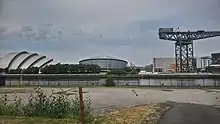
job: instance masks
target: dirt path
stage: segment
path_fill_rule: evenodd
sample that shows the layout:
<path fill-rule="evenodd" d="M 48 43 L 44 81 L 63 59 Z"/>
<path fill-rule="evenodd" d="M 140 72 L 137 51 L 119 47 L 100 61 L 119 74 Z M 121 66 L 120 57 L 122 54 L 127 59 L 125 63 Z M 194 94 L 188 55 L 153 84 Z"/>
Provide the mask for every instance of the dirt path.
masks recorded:
<path fill-rule="evenodd" d="M 219 124 L 220 122 L 220 109 L 210 106 L 204 105 L 192 104 L 184 103 L 180 103 L 182 104 L 178 104 L 165 113 L 163 117 L 160 119 L 159 124 Z"/>

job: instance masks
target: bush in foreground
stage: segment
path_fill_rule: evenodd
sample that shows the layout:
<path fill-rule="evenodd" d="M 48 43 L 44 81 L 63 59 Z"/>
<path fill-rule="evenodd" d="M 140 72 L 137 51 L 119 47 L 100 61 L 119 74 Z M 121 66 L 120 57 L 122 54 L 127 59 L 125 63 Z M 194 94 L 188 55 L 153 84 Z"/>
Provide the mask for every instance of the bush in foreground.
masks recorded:
<path fill-rule="evenodd" d="M 105 86 L 108 87 L 112 86 L 116 86 L 116 83 L 115 83 L 113 78 L 110 76 L 108 76 L 105 82 Z"/>
<path fill-rule="evenodd" d="M 18 116 L 37 117 L 42 117 L 59 118 L 78 117 L 80 113 L 79 112 L 79 102 L 78 95 L 76 94 L 71 94 L 75 97 L 71 100 L 69 100 L 67 95 L 62 92 L 64 91 L 60 91 L 60 93 L 54 94 L 53 94 L 49 96 L 45 95 L 41 89 L 37 89 L 35 93 L 30 95 L 27 104 L 23 104 L 21 103 L 21 99 L 16 96 L 15 96 L 13 101 L 9 101 L 7 94 L 0 98 L 0 116 Z M 88 98 L 84 100 L 85 108 L 85 116 L 86 118 L 90 118 L 91 106 L 91 102 Z"/>

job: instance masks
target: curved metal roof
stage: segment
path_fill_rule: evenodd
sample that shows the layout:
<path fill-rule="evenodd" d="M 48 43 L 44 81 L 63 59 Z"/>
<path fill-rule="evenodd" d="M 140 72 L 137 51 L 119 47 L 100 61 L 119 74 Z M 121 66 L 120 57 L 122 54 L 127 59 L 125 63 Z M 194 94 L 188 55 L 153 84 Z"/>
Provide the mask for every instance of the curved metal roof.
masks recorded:
<path fill-rule="evenodd" d="M 20 52 L 15 52 L 7 54 L 1 58 L 0 59 L 0 68 L 6 69 L 4 68 L 11 69 L 19 69 L 17 68 L 25 69 L 33 66 L 38 67 L 43 67 L 47 65 L 48 64 L 54 60 L 52 59 L 50 59 L 45 56 L 38 55 L 37 53 L 28 53 L 27 51 L 24 51 Z"/>
<path fill-rule="evenodd" d="M 46 56 L 39 55 L 37 56 L 32 57 L 25 62 L 20 68 L 23 69 L 27 68 L 33 65 L 42 59 L 46 58 Z"/>
<path fill-rule="evenodd" d="M 21 68 L 25 63 L 26 62 L 30 59 L 39 55 L 36 53 L 34 53 L 30 55 L 24 59 L 23 60 L 18 66 L 17 69 Z"/>
<path fill-rule="evenodd" d="M 38 68 L 42 68 L 47 65 L 53 61 L 53 59 L 50 59 L 47 61 Z"/>
<path fill-rule="evenodd" d="M 10 67 L 17 57 L 18 58 L 20 55 L 28 53 L 27 51 L 23 51 L 21 52 L 13 52 L 6 55 L 2 57 L 0 62 L 1 64 L 0 63 L 0 68 L 6 68 L 10 69 Z"/>
<path fill-rule="evenodd" d="M 37 63 L 42 60 L 46 59 L 46 56 L 42 56 L 40 57 L 31 63 L 27 68 L 34 67 L 32 66 L 39 67 L 35 65 Z"/>
<path fill-rule="evenodd" d="M 40 67 L 40 68 L 48 64 L 54 60 L 52 59 L 51 59 L 44 57 L 46 58 L 43 58 L 31 65 L 28 67 Z"/>
<path fill-rule="evenodd" d="M 14 60 L 13 64 L 11 64 L 10 69 L 17 69 L 18 68 L 20 64 L 24 63 L 26 60 L 34 55 L 39 55 L 35 53 L 26 53 L 24 54 L 23 54 L 19 56 Z"/>

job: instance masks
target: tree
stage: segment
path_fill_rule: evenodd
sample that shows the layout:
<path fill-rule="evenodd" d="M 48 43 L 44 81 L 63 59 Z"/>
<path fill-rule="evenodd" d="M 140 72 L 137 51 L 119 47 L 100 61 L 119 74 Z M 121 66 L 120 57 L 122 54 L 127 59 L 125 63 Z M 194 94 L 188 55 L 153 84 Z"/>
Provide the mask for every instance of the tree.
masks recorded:
<path fill-rule="evenodd" d="M 24 74 L 38 74 L 39 72 L 39 68 L 37 67 L 33 67 L 25 69 L 21 72 Z"/>
<path fill-rule="evenodd" d="M 141 71 L 140 70 L 139 68 L 135 68 L 125 67 L 127 68 L 117 69 L 112 69 L 107 73 L 109 74 L 116 75 L 120 75 L 133 74 L 137 74 Z"/>
<path fill-rule="evenodd" d="M 108 74 L 117 75 L 126 75 L 126 71 L 125 71 L 122 69 L 113 69 L 109 71 Z"/>
<path fill-rule="evenodd" d="M 0 73 L 5 73 L 6 71 L 6 69 L 0 68 Z"/>
<path fill-rule="evenodd" d="M 92 65 L 76 64 L 58 64 L 56 65 L 51 65 L 47 66 L 42 69 L 41 70 L 42 73 L 45 74 L 70 74 L 85 73 L 100 73 L 101 71 L 100 67 L 97 65 Z"/>
<path fill-rule="evenodd" d="M 108 87 L 112 86 L 116 86 L 116 84 L 111 76 L 108 76 L 105 82 L 105 86 Z"/>
<path fill-rule="evenodd" d="M 22 70 L 20 69 L 11 69 L 7 72 L 10 74 L 21 74 L 22 72 Z"/>
<path fill-rule="evenodd" d="M 46 66 L 43 68 L 41 68 L 41 73 L 44 74 L 70 74 L 87 73 L 99 73 L 101 72 L 101 68 L 97 65 L 92 65 L 76 64 L 57 64 L 55 65 L 50 65 Z M 35 67 L 31 67 L 31 68 L 24 69 L 23 68 L 22 73 L 27 74 L 38 74 L 39 68 Z M 19 74 L 21 73 L 21 69 L 11 69 L 8 71 L 6 71 L 10 74 Z M 0 70 L 0 73 L 2 70 L 4 69 Z"/>
<path fill-rule="evenodd" d="M 138 74 L 138 71 L 136 70 L 132 70 L 128 73 L 131 74 Z"/>

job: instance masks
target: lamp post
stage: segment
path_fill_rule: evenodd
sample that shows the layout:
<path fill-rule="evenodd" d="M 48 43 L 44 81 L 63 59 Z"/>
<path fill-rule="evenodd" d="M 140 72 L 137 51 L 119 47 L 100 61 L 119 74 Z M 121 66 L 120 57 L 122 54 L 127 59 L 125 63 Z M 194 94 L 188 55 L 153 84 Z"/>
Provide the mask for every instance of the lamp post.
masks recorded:
<path fill-rule="evenodd" d="M 39 68 L 38 71 L 38 87 L 40 84 L 41 80 L 40 80 L 41 68 Z"/>
<path fill-rule="evenodd" d="M 19 87 L 22 83 L 22 78 L 23 70 L 21 68 L 20 74 L 20 76 Z"/>
<path fill-rule="evenodd" d="M 166 73 L 167 69 L 166 64 L 166 62 L 165 59 L 163 65 L 164 63 L 163 67 L 164 65 L 163 69 L 163 73 Z"/>

